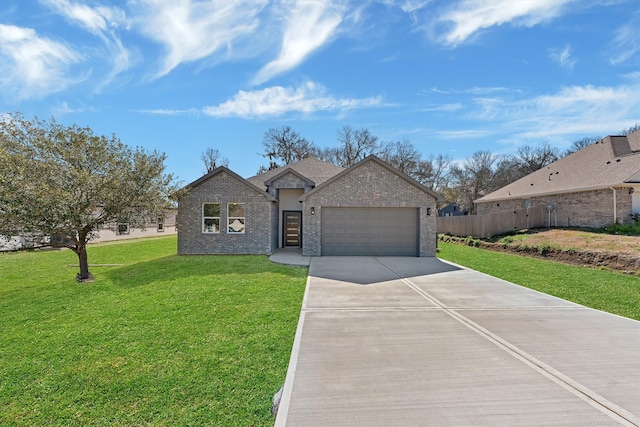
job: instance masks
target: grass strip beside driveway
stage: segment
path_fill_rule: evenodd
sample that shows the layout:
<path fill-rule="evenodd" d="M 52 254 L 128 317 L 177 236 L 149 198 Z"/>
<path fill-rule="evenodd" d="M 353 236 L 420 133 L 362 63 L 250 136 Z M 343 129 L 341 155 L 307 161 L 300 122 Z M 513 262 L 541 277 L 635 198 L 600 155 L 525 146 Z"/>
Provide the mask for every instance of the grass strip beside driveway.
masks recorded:
<path fill-rule="evenodd" d="M 177 256 L 175 237 L 112 244 L 97 244 L 90 247 L 89 259 L 92 264 L 125 264 L 120 267 L 94 267 L 95 283 L 81 284 L 75 283 L 75 269 L 67 267 L 76 257 L 71 251 L 25 252 L 0 255 L 0 408 L 0 425 L 273 425 L 273 418 L 269 412 L 272 394 L 283 384 L 303 295 L 307 269 L 271 264 L 266 256 Z"/>
<path fill-rule="evenodd" d="M 505 280 L 589 307 L 637 320 L 640 320 L 640 279 L 636 276 L 585 267 L 569 265 L 550 261 L 476 248 L 460 244 L 440 242 L 438 257 Z"/>

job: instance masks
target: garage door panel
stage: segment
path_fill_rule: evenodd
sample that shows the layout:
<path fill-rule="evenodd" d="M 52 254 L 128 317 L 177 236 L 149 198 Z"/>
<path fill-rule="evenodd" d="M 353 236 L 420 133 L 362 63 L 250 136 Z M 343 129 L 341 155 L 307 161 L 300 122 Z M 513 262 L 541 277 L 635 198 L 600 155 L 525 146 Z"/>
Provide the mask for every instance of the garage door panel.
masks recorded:
<path fill-rule="evenodd" d="M 321 220 L 322 232 L 322 255 L 397 256 L 418 256 L 418 208 L 337 208 L 323 207 Z"/>

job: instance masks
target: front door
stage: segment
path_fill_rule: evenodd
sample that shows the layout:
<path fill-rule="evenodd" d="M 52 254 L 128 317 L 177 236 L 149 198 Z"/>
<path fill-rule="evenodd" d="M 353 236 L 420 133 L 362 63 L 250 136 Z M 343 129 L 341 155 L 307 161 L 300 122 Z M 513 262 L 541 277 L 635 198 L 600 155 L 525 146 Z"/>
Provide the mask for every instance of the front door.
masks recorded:
<path fill-rule="evenodd" d="M 301 247 L 301 229 L 302 211 L 283 211 L 283 247 Z"/>

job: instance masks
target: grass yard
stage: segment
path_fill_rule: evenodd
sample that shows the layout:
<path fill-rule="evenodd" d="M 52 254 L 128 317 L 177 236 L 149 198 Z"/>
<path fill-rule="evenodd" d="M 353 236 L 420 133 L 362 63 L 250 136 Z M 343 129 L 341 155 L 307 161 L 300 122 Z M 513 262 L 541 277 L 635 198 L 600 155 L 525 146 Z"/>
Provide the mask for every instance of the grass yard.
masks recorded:
<path fill-rule="evenodd" d="M 640 321 L 640 278 L 619 273 L 572 265 L 481 249 L 464 245 L 439 241 L 439 250 L 438 257 L 485 273 L 533 289 L 596 309 L 635 319 Z"/>
<path fill-rule="evenodd" d="M 77 258 L 71 251 L 47 251 L 0 254 L 0 425 L 78 426 L 91 425 L 274 425 L 270 412 L 271 398 L 284 381 L 305 285 L 307 269 L 271 264 L 266 256 L 177 256 L 175 236 L 124 242 L 97 244 L 89 247 L 89 264 L 123 264 L 89 268 L 95 277 L 94 283 L 76 284 Z"/>

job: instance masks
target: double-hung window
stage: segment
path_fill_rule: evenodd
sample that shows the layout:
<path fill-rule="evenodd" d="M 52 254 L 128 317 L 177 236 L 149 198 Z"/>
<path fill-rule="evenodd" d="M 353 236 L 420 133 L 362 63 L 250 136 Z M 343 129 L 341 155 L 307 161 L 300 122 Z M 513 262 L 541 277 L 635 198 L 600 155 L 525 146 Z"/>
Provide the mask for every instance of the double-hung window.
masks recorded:
<path fill-rule="evenodd" d="M 220 203 L 203 203 L 203 212 L 202 216 L 203 220 L 202 225 L 202 233 L 220 233 Z"/>
<path fill-rule="evenodd" d="M 227 216 L 228 220 L 228 234 L 243 234 L 245 231 L 245 203 L 229 203 L 228 206 Z"/>

